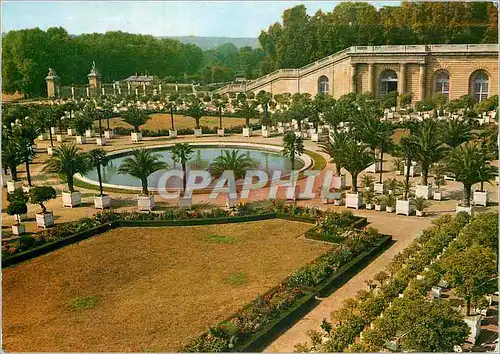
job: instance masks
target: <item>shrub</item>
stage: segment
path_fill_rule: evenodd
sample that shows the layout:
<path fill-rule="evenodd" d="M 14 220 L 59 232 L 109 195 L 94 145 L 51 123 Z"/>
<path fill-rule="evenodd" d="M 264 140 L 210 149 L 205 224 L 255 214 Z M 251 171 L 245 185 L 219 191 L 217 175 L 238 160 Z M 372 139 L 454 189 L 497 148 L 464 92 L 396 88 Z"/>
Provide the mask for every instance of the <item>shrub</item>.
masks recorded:
<path fill-rule="evenodd" d="M 56 197 L 56 192 L 54 188 L 50 186 L 37 186 L 32 188 L 31 188 L 29 192 L 29 199 L 31 203 L 35 204 L 39 204 L 42 209 L 42 213 L 46 213 L 46 208 L 44 204 L 43 203 L 49 200 L 57 198 Z"/>

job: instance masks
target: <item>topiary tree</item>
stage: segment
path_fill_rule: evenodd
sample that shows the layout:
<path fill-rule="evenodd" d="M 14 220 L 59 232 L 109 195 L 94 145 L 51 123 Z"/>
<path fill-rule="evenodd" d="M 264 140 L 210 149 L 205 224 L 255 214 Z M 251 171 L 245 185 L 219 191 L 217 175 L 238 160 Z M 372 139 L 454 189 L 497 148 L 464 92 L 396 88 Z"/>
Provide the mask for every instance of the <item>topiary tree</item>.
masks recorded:
<path fill-rule="evenodd" d="M 84 135 L 86 130 L 91 128 L 93 123 L 94 119 L 87 110 L 83 112 L 77 112 L 74 117 L 71 121 L 70 123 L 72 127 L 76 130 L 77 134 L 77 135 L 82 136 Z"/>
<path fill-rule="evenodd" d="M 36 186 L 31 188 L 28 194 L 30 203 L 39 204 L 42 209 L 42 214 L 45 214 L 47 212 L 44 203 L 49 200 L 56 198 L 56 191 L 53 187 L 49 186 Z"/>

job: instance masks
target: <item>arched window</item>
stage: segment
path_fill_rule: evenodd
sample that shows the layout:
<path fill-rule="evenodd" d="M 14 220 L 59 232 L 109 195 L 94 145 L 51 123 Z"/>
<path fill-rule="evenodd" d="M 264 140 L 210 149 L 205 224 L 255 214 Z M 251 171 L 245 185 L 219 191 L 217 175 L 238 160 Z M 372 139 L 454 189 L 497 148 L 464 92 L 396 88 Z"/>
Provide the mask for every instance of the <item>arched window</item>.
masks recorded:
<path fill-rule="evenodd" d="M 387 70 L 382 73 L 381 78 L 380 85 L 380 95 L 382 99 L 387 93 L 394 91 L 397 91 L 397 87 L 398 83 L 397 76 L 396 72 L 392 70 Z"/>
<path fill-rule="evenodd" d="M 318 93 L 324 94 L 328 94 L 329 92 L 329 79 L 325 76 L 321 76 L 318 80 Z"/>
<path fill-rule="evenodd" d="M 448 99 L 449 97 L 449 76 L 448 72 L 444 71 L 439 71 L 436 76 L 435 81 L 435 92 L 441 93 L 445 95 Z"/>
<path fill-rule="evenodd" d="M 482 72 L 479 72 L 474 75 L 472 82 L 472 94 L 474 99 L 478 102 L 480 102 L 488 98 L 489 80 L 489 79 L 486 73 Z"/>

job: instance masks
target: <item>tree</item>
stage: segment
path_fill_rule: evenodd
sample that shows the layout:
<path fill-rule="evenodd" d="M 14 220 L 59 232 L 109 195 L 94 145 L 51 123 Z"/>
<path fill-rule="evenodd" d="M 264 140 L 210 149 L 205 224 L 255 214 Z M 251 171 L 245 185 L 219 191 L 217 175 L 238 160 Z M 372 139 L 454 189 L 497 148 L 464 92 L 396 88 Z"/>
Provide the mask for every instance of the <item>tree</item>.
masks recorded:
<path fill-rule="evenodd" d="M 335 163 L 337 177 L 341 175 L 341 170 L 344 166 L 345 156 L 343 148 L 347 144 L 347 140 L 351 138 L 345 133 L 333 131 L 328 141 L 320 143 L 321 151 L 327 154 L 332 158 L 330 162 Z"/>
<path fill-rule="evenodd" d="M 429 352 L 452 352 L 455 345 L 463 345 L 468 336 L 469 328 L 460 315 L 450 306 L 448 302 L 442 299 L 436 299 L 432 301 L 427 301 L 421 297 L 414 299 L 410 299 L 405 297 L 395 299 L 390 307 L 384 313 L 384 317 L 379 320 L 376 329 L 399 342 L 404 351 Z"/>
<path fill-rule="evenodd" d="M 306 94 L 301 94 L 297 93 L 292 96 L 292 102 L 289 107 L 287 111 L 284 111 L 288 121 L 294 120 L 297 121 L 298 130 L 302 130 L 302 121 L 307 118 L 309 118 L 314 115 L 313 107 L 312 106 L 312 102 L 310 98 L 310 95 Z"/>
<path fill-rule="evenodd" d="M 352 183 L 352 189 L 354 193 L 358 193 L 358 187 L 357 183 L 358 175 L 369 166 L 375 162 L 374 156 L 366 144 L 360 143 L 353 138 L 348 136 L 346 140 L 343 142 L 342 151 L 340 154 L 339 159 L 343 168 L 347 170 L 351 175 Z"/>
<path fill-rule="evenodd" d="M 175 130 L 174 121 L 174 114 L 179 104 L 182 104 L 182 101 L 177 93 L 175 93 L 168 96 L 168 100 L 166 104 L 166 105 L 170 112 L 171 120 L 171 124 L 172 130 Z"/>
<path fill-rule="evenodd" d="M 219 118 L 219 129 L 223 129 L 222 122 L 222 114 L 223 110 L 227 107 L 228 101 L 227 96 L 221 97 L 217 93 L 212 99 L 213 104 L 216 108 L 218 112 Z"/>
<path fill-rule="evenodd" d="M 77 112 L 71 122 L 71 126 L 76 130 L 77 134 L 77 135 L 82 136 L 84 135 L 86 130 L 91 128 L 94 121 L 94 116 L 92 116 L 96 113 L 91 113 L 89 109 L 86 110 L 81 112 Z"/>
<path fill-rule="evenodd" d="M 136 133 L 140 133 L 139 127 L 147 122 L 150 118 L 151 117 L 144 112 L 144 111 L 139 109 L 135 107 L 130 107 L 129 109 L 121 114 L 122 119 L 127 123 L 133 126 Z"/>
<path fill-rule="evenodd" d="M 258 112 L 257 108 L 259 104 L 255 99 L 238 98 L 237 103 L 236 110 L 239 116 L 245 118 L 246 122 L 246 128 L 250 127 L 250 119 L 258 117 Z"/>
<path fill-rule="evenodd" d="M 283 155 L 289 158 L 291 162 L 291 166 L 292 172 L 295 168 L 295 159 L 297 155 L 301 155 L 304 151 L 303 141 L 301 137 L 297 137 L 294 132 L 288 132 L 283 138 L 283 152 L 282 150 Z"/>
<path fill-rule="evenodd" d="M 12 192 L 7 194 L 7 200 L 9 203 L 5 212 L 9 215 L 16 215 L 16 224 L 19 224 L 21 220 L 20 219 L 19 215 L 26 214 L 28 210 L 27 206 L 28 198 L 27 194 L 24 192 L 22 188 L 18 188 Z"/>
<path fill-rule="evenodd" d="M 143 148 L 140 149 L 135 149 L 132 151 L 132 155 L 124 159 L 118 170 L 118 173 L 123 174 L 128 174 L 141 180 L 142 192 L 145 195 L 149 195 L 147 178 L 153 173 L 159 170 L 168 168 L 167 162 L 161 161 L 162 157 L 160 154 L 155 154 L 150 150 Z"/>
<path fill-rule="evenodd" d="M 381 286 L 390 278 L 388 274 L 382 270 L 374 275 L 374 280 L 378 282 L 379 282 L 380 286 Z"/>
<path fill-rule="evenodd" d="M 193 152 L 193 148 L 187 143 L 179 143 L 174 145 L 172 149 L 172 157 L 175 163 L 181 163 L 184 176 L 183 179 L 183 191 L 186 192 L 187 176 L 187 163 L 191 156 Z"/>
<path fill-rule="evenodd" d="M 183 115 L 194 118 L 196 123 L 195 127 L 196 129 L 200 129 L 200 120 L 206 113 L 205 106 L 203 102 L 197 98 L 195 97 L 194 97 L 189 100 L 188 107 L 185 111 Z"/>
<path fill-rule="evenodd" d="M 270 124 L 269 107 L 270 103 L 272 100 L 272 93 L 261 90 L 256 94 L 255 98 L 261 108 L 262 108 L 263 112 L 262 124 L 266 126 Z"/>
<path fill-rule="evenodd" d="M 42 209 L 42 213 L 44 214 L 47 212 L 44 203 L 49 200 L 56 198 L 56 191 L 53 187 L 49 186 L 36 186 L 31 188 L 28 194 L 30 203 L 39 204 Z"/>
<path fill-rule="evenodd" d="M 445 277 L 449 282 L 457 296 L 462 297 L 467 302 L 467 316 L 470 316 L 470 309 L 471 301 L 476 301 L 484 295 L 489 293 L 495 291 L 497 269 L 496 264 L 496 254 L 489 248 L 478 245 L 474 245 L 466 249 L 452 254 L 443 259 L 443 268 L 446 272 Z"/>
<path fill-rule="evenodd" d="M 417 162 L 420 163 L 422 171 L 422 176 L 421 181 L 422 185 L 427 185 L 429 170 L 432 164 L 442 159 L 447 149 L 442 145 L 442 141 L 437 133 L 438 129 L 438 121 L 432 118 L 429 118 L 411 126 L 410 131 L 410 137 L 414 150 L 414 157 Z"/>
<path fill-rule="evenodd" d="M 17 166 L 23 162 L 23 157 L 21 153 L 21 148 L 18 139 L 14 139 L 11 137 L 7 136 L 8 132 L 6 130 L 2 130 L 2 165 L 5 170 L 6 166 L 10 172 L 13 181 L 18 181 L 18 177 Z"/>
<path fill-rule="evenodd" d="M 458 146 L 464 142 L 469 141 L 471 137 L 471 127 L 466 121 L 462 121 L 457 119 L 449 119 L 443 124 L 440 130 L 442 137 L 442 141 L 450 147 L 454 148 Z"/>
<path fill-rule="evenodd" d="M 99 185 L 100 196 L 103 196 L 102 178 L 101 173 L 101 166 L 104 167 L 108 164 L 109 160 L 109 159 L 105 150 L 101 148 L 97 148 L 90 151 L 88 153 L 90 164 L 92 167 L 96 169 L 98 177 Z"/>
<path fill-rule="evenodd" d="M 475 142 L 471 141 L 457 147 L 450 151 L 446 163 L 446 169 L 453 174 L 457 181 L 461 182 L 463 185 L 463 205 L 468 207 L 470 205 L 471 189 L 474 184 L 492 179 L 497 175 L 497 169 L 489 164 L 486 156 L 480 146 Z"/>
<path fill-rule="evenodd" d="M 433 172 L 434 176 L 434 182 L 437 187 L 437 192 L 440 192 L 440 187 L 446 184 L 445 175 L 446 170 L 446 166 L 442 163 L 437 163 L 432 167 L 431 171 Z"/>
<path fill-rule="evenodd" d="M 241 154 L 239 150 L 234 150 L 228 151 L 226 150 L 219 156 L 215 159 L 213 164 L 210 167 L 210 172 L 212 176 L 219 177 L 223 174 L 224 171 L 233 171 L 234 175 L 237 180 L 244 178 L 247 170 L 254 169 L 259 166 L 259 162 L 242 152 Z"/>
<path fill-rule="evenodd" d="M 60 112 L 52 106 L 48 106 L 42 105 L 34 109 L 32 114 L 34 119 L 39 127 L 41 134 L 45 130 L 49 130 L 49 135 L 51 147 L 53 147 L 53 137 L 51 127 L 55 126 L 57 122 Z"/>
<path fill-rule="evenodd" d="M 400 139 L 400 144 L 397 148 L 397 150 L 404 158 L 406 166 L 405 178 L 404 189 L 405 187 L 404 194 L 404 200 L 408 200 L 408 196 L 410 187 L 410 173 L 411 163 L 414 158 L 415 160 L 416 149 L 414 141 L 409 137 L 404 137 Z"/>
<path fill-rule="evenodd" d="M 43 173 L 53 173 L 58 174 L 59 177 L 67 183 L 69 192 L 74 192 L 74 174 L 79 173 L 86 173 L 90 168 L 89 161 L 87 155 L 82 152 L 81 149 L 74 144 L 60 144 L 54 151 L 52 156 L 46 161 L 42 170 Z"/>

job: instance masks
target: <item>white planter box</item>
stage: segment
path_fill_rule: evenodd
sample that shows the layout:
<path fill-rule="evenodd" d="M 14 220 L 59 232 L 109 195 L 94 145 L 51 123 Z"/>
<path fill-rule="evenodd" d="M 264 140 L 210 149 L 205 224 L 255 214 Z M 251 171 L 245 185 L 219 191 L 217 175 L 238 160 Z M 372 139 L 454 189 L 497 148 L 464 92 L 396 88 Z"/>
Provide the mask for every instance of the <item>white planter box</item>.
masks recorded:
<path fill-rule="evenodd" d="M 81 193 L 79 192 L 72 192 L 74 193 L 68 192 L 62 192 L 63 207 L 72 207 L 70 208 L 77 206 L 81 204 Z"/>
<path fill-rule="evenodd" d="M 394 113 L 393 112 L 389 112 L 388 114 L 387 112 L 387 119 L 393 119 L 394 117 Z"/>
<path fill-rule="evenodd" d="M 111 139 L 114 137 L 114 133 L 113 130 L 105 130 L 104 132 L 104 136 L 105 138 L 110 140 Z"/>
<path fill-rule="evenodd" d="M 194 136 L 197 137 L 201 137 L 202 135 L 202 129 L 200 128 L 198 129 L 194 129 Z"/>
<path fill-rule="evenodd" d="M 225 130 L 223 129 L 217 129 L 217 135 L 220 137 L 224 137 L 225 135 Z"/>
<path fill-rule="evenodd" d="M 391 207 L 387 206 L 386 208 L 386 212 L 389 213 L 395 212 L 394 211 L 394 207 Z"/>
<path fill-rule="evenodd" d="M 51 127 L 50 129 L 52 134 L 57 134 L 55 133 L 59 130 L 58 129 L 57 127 Z"/>
<path fill-rule="evenodd" d="M 86 136 L 81 135 L 77 135 L 76 138 L 77 145 L 78 144 L 82 144 L 80 145 L 86 144 L 87 141 Z"/>
<path fill-rule="evenodd" d="M 285 132 L 285 127 L 281 126 L 278 126 L 278 133 L 280 134 L 284 134 Z"/>
<path fill-rule="evenodd" d="M 243 128 L 243 131 L 242 136 L 245 137 L 250 137 L 252 134 L 252 128 Z"/>
<path fill-rule="evenodd" d="M 311 134 L 311 141 L 316 142 L 320 141 L 319 140 L 319 135 L 320 134 L 315 133 Z"/>
<path fill-rule="evenodd" d="M 269 138 L 270 132 L 270 131 L 266 129 L 267 130 L 261 130 L 262 134 L 262 137 L 265 138 Z"/>
<path fill-rule="evenodd" d="M 410 200 L 397 200 L 396 203 L 396 214 L 399 215 L 399 214 L 404 215 L 410 216 L 412 212 L 412 206 L 410 202 Z"/>
<path fill-rule="evenodd" d="M 419 176 L 421 173 L 421 167 L 418 165 L 412 165 L 411 167 L 410 165 L 410 169 L 409 176 L 412 177 Z M 407 171 L 407 167 L 405 164 L 404 169 L 404 176 L 406 176 Z"/>
<path fill-rule="evenodd" d="M 371 165 L 364 171 L 372 173 L 376 173 L 380 172 L 380 162 L 377 162 Z"/>
<path fill-rule="evenodd" d="M 177 138 L 177 130 L 173 129 L 175 130 L 169 129 L 168 133 L 168 137 L 171 139 L 173 139 Z"/>
<path fill-rule="evenodd" d="M 37 139 L 40 141 L 44 141 L 46 138 L 47 137 L 45 133 L 43 133 L 39 135 Z"/>
<path fill-rule="evenodd" d="M 22 188 L 22 181 L 7 181 L 7 192 L 10 193 L 15 191 L 15 189 Z"/>
<path fill-rule="evenodd" d="M 487 206 L 488 202 L 488 191 L 474 191 L 473 196 L 473 203 L 474 205 Z"/>
<path fill-rule="evenodd" d="M 469 326 L 470 329 L 468 341 L 472 342 L 474 345 L 481 331 L 481 320 L 482 316 L 478 315 L 479 316 L 473 316 L 465 317 L 464 319 L 465 323 Z"/>
<path fill-rule="evenodd" d="M 192 206 L 192 198 L 190 197 L 181 197 L 179 198 L 179 202 L 178 204 L 180 208 L 185 208 L 190 209 Z"/>
<path fill-rule="evenodd" d="M 52 213 L 50 212 L 44 213 L 46 214 L 38 213 L 36 215 L 36 223 L 38 227 L 46 228 L 54 225 L 54 218 Z"/>
<path fill-rule="evenodd" d="M 299 198 L 300 191 L 300 187 L 299 186 L 295 186 L 295 189 L 292 196 L 288 195 L 288 192 L 286 195 L 286 200 L 290 200 L 295 201 Z"/>
<path fill-rule="evenodd" d="M 53 154 L 53 149 L 50 145 L 48 148 L 47 146 L 47 154 L 50 156 L 54 155 Z"/>
<path fill-rule="evenodd" d="M 15 225 L 12 225 L 12 233 L 15 235 L 22 235 L 26 232 L 25 225 L 23 224 L 19 224 Z"/>
<path fill-rule="evenodd" d="M 416 210 L 416 216 L 419 217 L 423 217 L 424 215 L 424 211 Z"/>
<path fill-rule="evenodd" d="M 67 135 L 69 136 L 73 136 L 74 132 L 72 128 L 68 128 L 67 131 Z"/>
<path fill-rule="evenodd" d="M 367 203 L 366 202 L 365 207 L 367 210 L 373 210 L 374 206 L 373 204 Z"/>
<path fill-rule="evenodd" d="M 261 125 L 261 129 L 262 131 L 267 130 L 268 130 L 268 127 L 264 125 Z"/>
<path fill-rule="evenodd" d="M 358 209 L 363 206 L 363 199 L 360 193 L 346 193 L 346 207 L 349 208 L 353 208 L 357 210 Z"/>
<path fill-rule="evenodd" d="M 85 133 L 85 135 L 87 138 L 91 138 L 93 137 L 95 133 L 94 130 L 90 129 L 87 129 Z"/>
<path fill-rule="evenodd" d="M 142 133 L 138 132 L 140 133 L 132 132 L 131 135 L 132 142 L 138 142 L 142 140 Z"/>
<path fill-rule="evenodd" d="M 427 200 L 431 199 L 431 198 L 433 195 L 432 186 L 430 185 L 418 185 L 416 186 L 415 195 L 417 197 L 422 197 Z"/>
<path fill-rule="evenodd" d="M 105 195 L 101 196 L 94 196 L 94 204 L 96 209 L 105 209 L 110 207 L 111 205 L 111 200 L 109 196 L 108 195 Z"/>
<path fill-rule="evenodd" d="M 96 144 L 99 146 L 105 146 L 106 144 L 106 138 L 97 137 L 96 140 Z"/>
<path fill-rule="evenodd" d="M 65 140 L 65 136 L 64 136 L 61 134 L 57 134 L 56 137 L 56 141 L 59 142 L 64 142 Z"/>
<path fill-rule="evenodd" d="M 155 205 L 154 195 L 144 196 L 138 195 L 137 200 L 138 204 L 138 210 L 141 211 L 150 211 L 154 209 Z"/>
<path fill-rule="evenodd" d="M 467 207 L 459 205 L 457 205 L 456 210 L 457 215 L 460 212 L 465 212 L 471 215 L 473 214 L 473 210 L 472 206 Z"/>
<path fill-rule="evenodd" d="M 386 206 L 382 204 L 375 204 L 375 211 L 384 211 L 386 210 Z"/>
<path fill-rule="evenodd" d="M 374 185 L 374 192 L 378 194 L 383 194 L 384 192 L 384 185 L 383 183 L 375 182 Z"/>
<path fill-rule="evenodd" d="M 441 201 L 442 199 L 442 192 L 434 192 L 433 195 L 433 199 L 437 201 Z"/>

